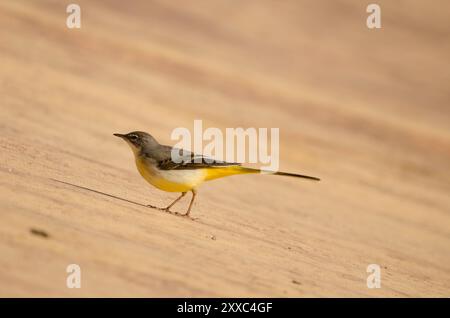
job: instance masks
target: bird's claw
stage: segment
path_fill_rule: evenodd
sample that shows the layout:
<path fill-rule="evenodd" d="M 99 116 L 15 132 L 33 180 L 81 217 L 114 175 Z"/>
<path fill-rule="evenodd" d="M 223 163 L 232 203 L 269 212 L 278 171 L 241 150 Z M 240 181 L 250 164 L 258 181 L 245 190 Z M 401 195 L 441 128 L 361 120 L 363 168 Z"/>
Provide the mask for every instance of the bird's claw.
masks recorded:
<path fill-rule="evenodd" d="M 198 219 L 197 218 L 193 218 L 187 213 L 181 213 L 173 211 L 172 211 L 167 207 L 163 208 L 154 206 L 149 204 L 147 207 L 153 208 L 170 214 L 182 217 L 185 217 L 194 220 Z"/>

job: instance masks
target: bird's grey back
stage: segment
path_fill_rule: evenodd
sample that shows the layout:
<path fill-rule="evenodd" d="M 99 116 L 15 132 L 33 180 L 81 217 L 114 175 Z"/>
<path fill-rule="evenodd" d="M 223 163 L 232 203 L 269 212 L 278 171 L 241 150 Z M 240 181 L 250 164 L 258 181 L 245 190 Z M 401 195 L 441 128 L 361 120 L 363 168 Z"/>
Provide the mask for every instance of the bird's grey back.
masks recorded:
<path fill-rule="evenodd" d="M 241 165 L 238 163 L 232 163 L 216 160 L 182 149 L 176 148 L 166 145 L 159 144 L 150 134 L 142 132 L 135 132 L 144 140 L 140 155 L 154 164 L 157 164 L 160 168 L 169 170 L 174 169 L 194 169 L 207 167 L 222 166 Z"/>

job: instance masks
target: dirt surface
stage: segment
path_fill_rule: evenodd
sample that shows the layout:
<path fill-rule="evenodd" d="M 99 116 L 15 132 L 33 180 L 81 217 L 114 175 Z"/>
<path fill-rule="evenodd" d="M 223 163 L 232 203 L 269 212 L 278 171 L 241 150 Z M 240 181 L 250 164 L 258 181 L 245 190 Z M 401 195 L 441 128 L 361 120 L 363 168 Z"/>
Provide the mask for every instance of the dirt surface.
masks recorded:
<path fill-rule="evenodd" d="M 450 112 L 449 107 L 450 5 L 449 1 L 377 1 L 382 7 L 382 30 L 368 30 L 365 1 L 190 1 L 77 1 L 82 11 L 82 29 L 67 29 L 65 3 L 60 1 L 26 1 L 0 0 L 0 296 L 346 296 L 450 296 Z M 194 119 L 202 119 L 205 127 L 280 127 L 280 170 L 317 175 L 324 181 L 317 183 L 281 177 L 252 175 L 226 178 L 203 185 L 192 213 L 196 220 L 189 220 L 56 181 L 63 181 L 140 203 L 164 206 L 177 196 L 151 187 L 137 173 L 130 149 L 111 133 L 144 129 L 164 143 L 173 144 L 169 136 L 175 127 L 192 128 Z M 381 265 L 381 289 L 366 288 L 367 266 L 372 263 Z M 66 288 L 67 265 L 78 264 L 81 269 L 81 289 Z M 186 209 L 187 199 L 177 206 L 178 212 Z"/>

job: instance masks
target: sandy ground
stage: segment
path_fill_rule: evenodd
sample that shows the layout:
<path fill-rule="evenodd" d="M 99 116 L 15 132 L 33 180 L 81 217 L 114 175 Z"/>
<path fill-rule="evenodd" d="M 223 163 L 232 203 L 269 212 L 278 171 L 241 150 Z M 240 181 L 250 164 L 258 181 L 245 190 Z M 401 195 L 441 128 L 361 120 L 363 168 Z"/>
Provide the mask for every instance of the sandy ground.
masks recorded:
<path fill-rule="evenodd" d="M 376 1 L 382 6 L 382 30 L 370 30 L 365 26 L 367 2 L 354 0 L 326 1 L 181 1 L 77 1 L 82 10 L 82 29 L 67 29 L 64 1 L 26 1 L 0 0 L 0 296 L 348 296 L 357 297 L 450 296 L 450 112 L 449 107 L 450 5 L 449 1 Z M 129 148 L 111 133 L 144 129 L 168 145 L 174 127 L 192 127 L 194 119 L 203 119 L 205 127 L 280 127 L 281 170 L 318 175 L 324 180 L 318 184 L 283 177 L 249 175 L 213 181 L 200 188 L 193 221 L 54 181 L 60 180 L 144 204 L 165 205 L 178 196 L 152 188 L 138 175 Z M 81 267 L 82 286 L 79 290 L 66 288 L 66 267 L 73 262 Z M 366 288 L 366 267 L 372 263 L 381 265 L 381 289 Z M 187 207 L 188 199 L 176 207 L 181 212 Z"/>

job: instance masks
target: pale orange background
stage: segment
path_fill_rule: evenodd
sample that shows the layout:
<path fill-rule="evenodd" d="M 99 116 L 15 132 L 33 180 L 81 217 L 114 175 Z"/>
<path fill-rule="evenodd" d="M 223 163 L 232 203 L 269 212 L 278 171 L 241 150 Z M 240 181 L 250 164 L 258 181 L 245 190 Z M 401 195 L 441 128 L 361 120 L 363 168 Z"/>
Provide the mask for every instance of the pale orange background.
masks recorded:
<path fill-rule="evenodd" d="M 353 0 L 305 1 L 105 1 L 77 1 L 82 10 L 82 28 L 76 31 L 66 28 L 66 1 L 26 1 L 0 0 L 0 296 L 274 296 L 281 297 L 330 296 L 376 297 L 383 296 L 450 296 L 450 112 L 449 107 L 450 5 L 449 1 L 376 1 L 382 7 L 382 30 L 369 30 L 366 26 L 366 1 Z M 317 175 L 324 181 L 315 183 L 281 177 L 248 175 L 214 181 L 202 187 L 193 211 L 195 222 L 51 181 L 62 180 L 146 204 L 166 205 L 177 196 L 152 188 L 137 174 L 129 148 L 111 133 L 143 129 L 168 144 L 174 127 L 192 127 L 194 119 L 203 119 L 205 127 L 279 127 L 281 170 Z M 66 265 L 74 263 L 82 266 L 82 289 L 66 289 Z M 381 289 L 366 288 L 366 267 L 373 262 L 381 266 Z M 47 232 L 48 238 L 30 234 L 30 228 Z M 186 207 L 186 200 L 176 208 L 182 212 Z"/>

